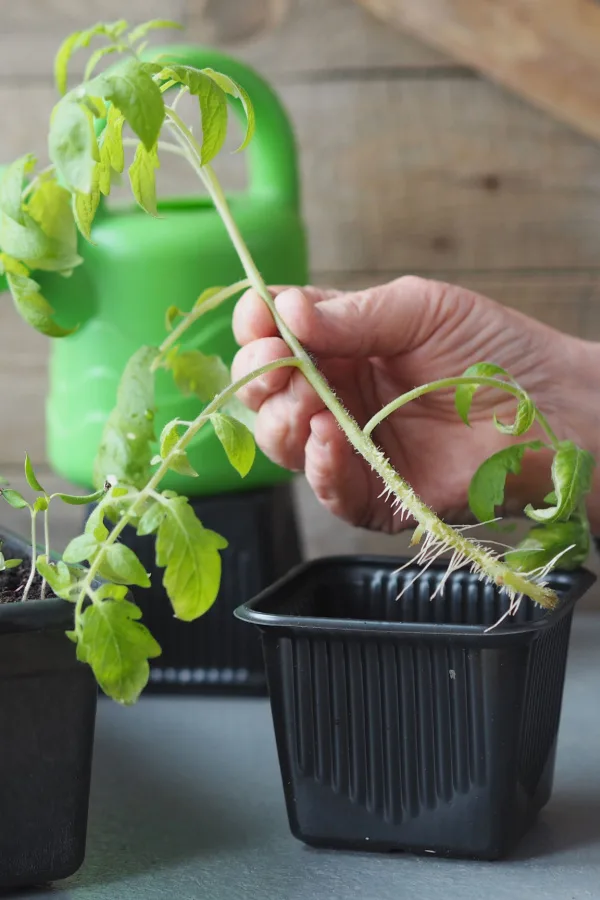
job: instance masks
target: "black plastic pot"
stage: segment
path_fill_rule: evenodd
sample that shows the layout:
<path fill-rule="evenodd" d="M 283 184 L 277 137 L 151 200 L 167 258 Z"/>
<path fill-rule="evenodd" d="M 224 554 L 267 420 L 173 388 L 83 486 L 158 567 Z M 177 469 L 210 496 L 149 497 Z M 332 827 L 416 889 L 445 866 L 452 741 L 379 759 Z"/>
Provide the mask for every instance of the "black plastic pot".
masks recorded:
<path fill-rule="evenodd" d="M 76 661 L 75 648 L 64 633 L 73 626 L 73 605 L 62 599 L 0 604 L 0 888 L 38 884 L 61 879 L 74 873 L 83 862 L 85 850 L 97 688 L 91 668 Z M 30 550 L 27 544 L 10 533 L 2 532 L 6 557 L 27 557 Z"/>
<path fill-rule="evenodd" d="M 404 560 L 370 557 L 321 559 L 301 566 L 235 612 L 240 619 L 260 626 L 280 762 L 291 830 L 296 837 L 316 847 L 387 851 L 399 850 L 492 860 L 508 853 L 550 798 L 573 604 L 595 580 L 589 573 L 557 574 L 550 581 L 562 599 L 552 613 L 524 600 L 516 617 L 487 632 L 506 608 L 506 598 L 474 576 L 458 572 L 450 577 L 443 596 L 429 600 L 445 570 L 432 567 L 410 586 L 419 569 L 395 573 Z"/>
<path fill-rule="evenodd" d="M 174 618 L 170 603 L 162 586 L 162 572 L 154 563 L 154 537 L 138 537 L 133 529 L 124 529 L 123 541 L 135 551 L 151 576 L 152 587 L 148 589 L 132 588 L 133 597 L 143 611 L 143 620 L 162 647 L 162 655 L 151 662 L 150 682 L 144 693 L 199 694 L 207 693 L 261 695 L 267 693 L 266 680 L 259 637 L 231 615 L 239 602 L 255 595 L 299 563 L 302 558 L 291 487 L 284 485 L 255 491 L 193 499 L 191 503 L 203 524 L 223 535 L 230 545 L 223 553 L 222 581 L 219 596 L 210 611 L 195 622 L 185 623 Z"/>

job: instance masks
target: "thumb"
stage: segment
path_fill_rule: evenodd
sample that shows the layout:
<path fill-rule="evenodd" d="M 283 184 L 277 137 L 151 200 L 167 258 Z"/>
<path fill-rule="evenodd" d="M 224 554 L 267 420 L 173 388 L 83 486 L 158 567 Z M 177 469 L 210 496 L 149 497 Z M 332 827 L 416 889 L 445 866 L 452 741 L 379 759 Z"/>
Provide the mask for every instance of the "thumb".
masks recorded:
<path fill-rule="evenodd" d="M 427 340 L 439 325 L 440 309 L 451 296 L 448 286 L 416 277 L 406 276 L 384 285 L 360 291 L 319 299 L 315 290 L 307 294 L 296 288 L 285 290 L 276 297 L 275 302 L 278 313 L 302 344 L 319 357 L 350 357 L 389 356 L 414 349 Z"/>

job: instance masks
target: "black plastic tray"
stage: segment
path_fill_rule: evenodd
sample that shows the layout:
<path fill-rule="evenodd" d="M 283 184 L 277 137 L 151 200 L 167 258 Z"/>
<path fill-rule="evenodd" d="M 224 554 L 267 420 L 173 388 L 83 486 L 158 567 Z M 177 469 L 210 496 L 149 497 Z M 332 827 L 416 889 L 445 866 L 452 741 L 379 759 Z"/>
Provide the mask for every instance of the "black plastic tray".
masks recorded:
<path fill-rule="evenodd" d="M 281 769 L 291 830 L 299 838 L 312 846 L 368 850 L 399 850 L 492 860 L 508 853 L 550 798 L 573 605 L 596 579 L 588 573 L 556 574 L 550 580 L 562 599 L 551 613 L 524 599 L 517 615 L 489 632 L 508 606 L 506 597 L 471 574 L 453 573 L 442 596 L 429 600 L 445 570 L 443 565 L 430 568 L 397 599 L 419 571 L 416 567 L 395 573 L 406 560 L 372 557 L 321 559 L 301 566 L 236 611 L 237 617 L 261 629 Z"/>

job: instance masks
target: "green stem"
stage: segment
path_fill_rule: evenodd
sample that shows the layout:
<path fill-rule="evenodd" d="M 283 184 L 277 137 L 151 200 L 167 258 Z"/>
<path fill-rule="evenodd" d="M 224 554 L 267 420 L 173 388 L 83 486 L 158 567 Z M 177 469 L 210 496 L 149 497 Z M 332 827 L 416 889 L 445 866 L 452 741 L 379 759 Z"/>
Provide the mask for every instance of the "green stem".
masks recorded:
<path fill-rule="evenodd" d="M 332 413 L 351 444 L 381 478 L 386 486 L 399 500 L 406 511 L 422 526 L 449 549 L 466 558 L 496 584 L 515 594 L 524 594 L 544 606 L 552 606 L 556 601 L 556 596 L 551 590 L 524 577 L 493 557 L 484 549 L 442 521 L 414 492 L 410 485 L 398 474 L 382 452 L 362 430 L 356 421 L 337 398 L 327 382 L 316 368 L 304 348 L 279 315 L 272 297 L 254 262 L 231 213 L 225 196 L 211 166 L 201 166 L 201 149 L 196 140 L 177 114 L 167 109 L 167 115 L 172 124 L 175 135 L 182 146 L 188 150 L 188 158 L 206 187 L 220 216 L 252 286 L 259 294 L 272 314 L 281 335 L 296 358 L 300 361 L 303 374 L 325 405 Z"/>
<path fill-rule="evenodd" d="M 239 281 L 227 288 L 220 290 L 203 303 L 191 310 L 161 344 L 159 348 L 159 354 L 151 365 L 152 372 L 160 367 L 161 361 L 165 354 L 201 316 L 217 307 L 240 292 L 251 286 L 249 279 Z"/>
<path fill-rule="evenodd" d="M 23 603 L 27 601 L 34 579 L 36 571 L 37 551 L 36 521 L 37 511 L 31 508 L 30 507 L 31 525 L 31 568 L 28 580 L 25 587 L 22 599 Z"/>
<path fill-rule="evenodd" d="M 412 401 L 424 395 L 438 390 L 456 387 L 462 385 L 473 385 L 490 387 L 500 389 L 518 398 L 526 397 L 524 391 L 517 386 L 493 377 L 483 376 L 463 376 L 442 379 L 428 383 L 403 394 L 386 405 L 368 421 L 362 431 L 367 437 L 386 418 L 398 409 Z M 536 408 L 535 415 L 540 425 L 546 432 L 554 447 L 558 446 L 558 440 L 544 415 Z"/>
<path fill-rule="evenodd" d="M 79 620 L 86 597 L 93 597 L 92 585 L 101 567 L 107 548 L 114 544 L 124 529 L 135 517 L 148 498 L 152 496 L 158 486 L 169 470 L 172 458 L 184 450 L 193 438 L 206 423 L 212 414 L 216 412 L 243 387 L 258 377 L 270 371 L 289 366 L 302 367 L 301 363 L 293 357 L 286 357 L 267 364 L 231 384 L 215 397 L 186 429 L 177 443 L 161 463 L 146 485 L 140 490 L 131 506 L 124 511 L 119 521 L 113 528 L 102 544 L 95 558 L 89 567 L 86 576 L 81 584 L 75 608 L 75 629 L 79 632 Z"/>
<path fill-rule="evenodd" d="M 50 546 L 49 523 L 49 506 L 44 510 L 43 517 L 44 539 L 44 548 L 46 560 L 50 560 Z M 43 577 L 41 587 L 41 599 L 45 599 L 46 585 L 46 579 Z M 50 498 L 46 497 L 46 498 L 49 503 Z"/>

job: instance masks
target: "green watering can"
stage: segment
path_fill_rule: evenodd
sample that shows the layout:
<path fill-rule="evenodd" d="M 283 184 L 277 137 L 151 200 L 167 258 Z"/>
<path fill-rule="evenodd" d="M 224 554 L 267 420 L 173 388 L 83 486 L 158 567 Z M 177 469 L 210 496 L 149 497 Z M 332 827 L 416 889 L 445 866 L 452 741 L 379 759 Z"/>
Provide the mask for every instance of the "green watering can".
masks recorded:
<path fill-rule="evenodd" d="M 209 199 L 201 196 L 159 201 L 159 219 L 152 218 L 134 206 L 118 209 L 103 207 L 98 211 L 92 234 L 93 246 L 81 238 L 79 252 L 84 260 L 69 279 L 34 272 L 62 325 L 80 327 L 72 336 L 52 341 L 49 394 L 46 407 L 48 459 L 56 472 L 75 484 L 90 487 L 94 461 L 106 418 L 114 406 L 118 381 L 129 358 L 142 344 L 157 345 L 165 338 L 165 312 L 171 304 L 188 311 L 204 288 L 230 285 L 245 276 L 220 219 Z M 266 283 L 307 283 L 306 241 L 299 208 L 299 191 L 294 137 L 286 113 L 270 87 L 251 68 L 213 49 L 183 45 L 160 48 L 168 62 L 215 68 L 244 85 L 256 109 L 256 133 L 249 149 L 249 189 L 230 198 L 233 215 Z M 262 487 L 289 479 L 291 475 L 259 454 L 251 471 L 244 480 L 232 469 L 212 429 L 204 428 L 189 448 L 189 458 L 200 477 L 191 479 L 172 473 L 163 485 L 194 497 Z M 202 317 L 186 335 L 181 346 L 219 355 L 230 365 L 237 348 L 230 323 L 235 298 Z M 193 419 L 200 410 L 200 400 L 181 396 L 168 372 L 158 372 L 156 384 L 157 434 L 172 418 Z"/>

